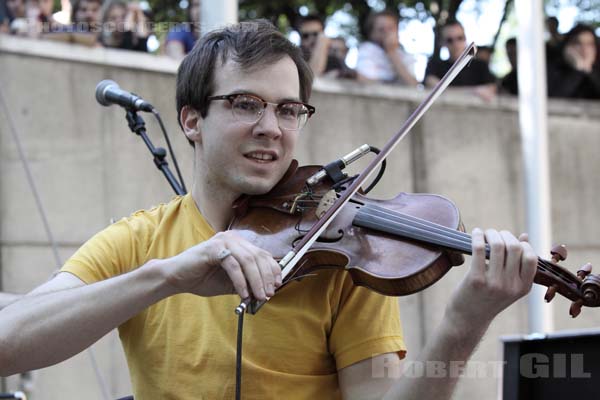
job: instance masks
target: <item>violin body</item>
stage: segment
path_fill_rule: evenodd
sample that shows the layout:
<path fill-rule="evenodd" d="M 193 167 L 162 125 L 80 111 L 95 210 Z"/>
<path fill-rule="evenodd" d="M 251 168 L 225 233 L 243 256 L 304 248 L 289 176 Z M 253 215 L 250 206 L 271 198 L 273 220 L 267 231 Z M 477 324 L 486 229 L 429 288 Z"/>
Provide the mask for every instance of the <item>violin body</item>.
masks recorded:
<path fill-rule="evenodd" d="M 461 253 L 422 243 L 385 232 L 385 226 L 395 213 L 386 218 L 387 212 L 406 214 L 456 230 L 462 230 L 459 211 L 451 201 L 439 195 L 401 193 L 391 200 L 373 200 L 361 194 L 354 195 L 352 201 L 344 206 L 340 212 L 300 261 L 297 271 L 284 283 L 323 268 L 344 268 L 350 273 L 355 284 L 366 287 L 385 295 L 397 296 L 415 293 L 435 283 L 452 267 L 465 262 Z M 268 251 L 278 260 L 284 257 L 287 250 L 293 247 L 314 224 L 318 220 L 328 196 L 332 196 L 332 182 L 327 179 L 312 187 L 307 187 L 305 181 L 322 167 L 306 166 L 298 168 L 293 164 L 294 173 L 288 172 L 281 182 L 267 194 L 243 198 L 236 203 L 236 215 L 229 227 L 256 245 Z M 360 226 L 360 220 L 365 218 L 367 209 L 374 209 L 385 218 L 374 222 L 377 226 L 382 225 L 381 229 Z"/>

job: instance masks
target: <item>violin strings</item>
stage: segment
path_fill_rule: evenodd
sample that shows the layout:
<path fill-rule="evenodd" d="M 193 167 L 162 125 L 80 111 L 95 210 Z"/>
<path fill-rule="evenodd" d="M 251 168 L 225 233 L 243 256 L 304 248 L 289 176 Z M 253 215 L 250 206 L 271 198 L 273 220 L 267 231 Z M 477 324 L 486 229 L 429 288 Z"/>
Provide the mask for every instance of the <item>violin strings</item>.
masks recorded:
<path fill-rule="evenodd" d="M 467 254 L 471 254 L 472 237 L 468 234 L 427 220 L 390 210 L 375 204 L 370 204 L 362 207 L 360 212 L 379 220 L 379 225 L 387 228 L 393 230 L 404 227 L 406 229 L 391 233 L 403 234 L 414 239 L 440 245 L 463 252 Z M 564 273 L 561 269 L 555 269 L 555 265 L 550 262 L 538 257 L 537 264 L 539 270 L 550 273 L 560 280 L 577 284 L 578 282 L 573 282 L 573 277 Z M 297 203 L 318 203 L 322 196 L 313 194 L 311 199 L 300 199 Z M 485 246 L 486 256 L 489 260 L 490 247 L 487 243 Z M 377 226 L 372 226 L 373 229 L 377 229 Z"/>
<path fill-rule="evenodd" d="M 379 225 L 396 231 L 401 234 L 403 233 L 414 239 L 421 240 L 435 244 L 443 245 L 452 249 L 463 251 L 467 254 L 471 254 L 471 237 L 469 234 L 462 232 L 425 220 L 405 214 L 389 210 L 383 207 L 375 205 L 369 205 L 361 208 L 357 216 L 361 214 L 383 221 Z M 551 263 L 538 257 L 537 264 L 540 270 L 549 272 L 556 276 L 561 280 L 572 281 L 572 277 L 564 274 Z M 486 243 L 486 255 L 489 259 L 489 245 Z M 371 227 L 377 230 L 377 225 Z"/>
<path fill-rule="evenodd" d="M 375 210 L 366 206 L 357 213 L 355 220 L 359 226 L 365 225 L 370 228 L 379 229 L 392 233 L 404 235 L 410 238 L 419 240 L 470 253 L 470 246 L 464 238 L 449 237 L 443 235 L 443 230 L 438 227 L 419 221 L 408 221 L 404 218 L 390 213 L 386 213 Z"/>

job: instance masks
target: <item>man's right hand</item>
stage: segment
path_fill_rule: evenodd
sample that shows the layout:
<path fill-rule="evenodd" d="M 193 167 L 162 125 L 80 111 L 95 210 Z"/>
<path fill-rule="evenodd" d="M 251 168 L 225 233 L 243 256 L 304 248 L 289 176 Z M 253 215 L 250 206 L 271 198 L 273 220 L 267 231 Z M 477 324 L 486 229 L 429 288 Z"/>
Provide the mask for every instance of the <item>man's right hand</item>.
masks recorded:
<path fill-rule="evenodd" d="M 203 296 L 213 296 L 236 293 L 242 298 L 247 298 L 251 295 L 258 300 L 264 300 L 274 295 L 275 289 L 282 285 L 281 268 L 269 252 L 257 247 L 232 231 L 226 231 L 218 233 L 209 240 L 195 246 L 175 256 L 160 262 L 163 266 L 167 274 L 167 283 L 178 292 L 188 292 Z"/>

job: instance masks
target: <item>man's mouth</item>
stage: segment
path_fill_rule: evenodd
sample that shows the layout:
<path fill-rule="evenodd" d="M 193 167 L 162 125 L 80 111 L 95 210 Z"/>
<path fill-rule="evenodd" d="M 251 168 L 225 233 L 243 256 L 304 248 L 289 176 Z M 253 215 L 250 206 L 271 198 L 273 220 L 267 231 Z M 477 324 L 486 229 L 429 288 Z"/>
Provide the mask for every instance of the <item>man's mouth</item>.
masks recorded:
<path fill-rule="evenodd" d="M 277 155 L 275 153 L 271 152 L 257 151 L 253 151 L 255 152 L 251 152 L 244 154 L 244 158 L 245 157 L 252 160 L 262 162 L 269 162 L 274 161 L 277 159 Z"/>

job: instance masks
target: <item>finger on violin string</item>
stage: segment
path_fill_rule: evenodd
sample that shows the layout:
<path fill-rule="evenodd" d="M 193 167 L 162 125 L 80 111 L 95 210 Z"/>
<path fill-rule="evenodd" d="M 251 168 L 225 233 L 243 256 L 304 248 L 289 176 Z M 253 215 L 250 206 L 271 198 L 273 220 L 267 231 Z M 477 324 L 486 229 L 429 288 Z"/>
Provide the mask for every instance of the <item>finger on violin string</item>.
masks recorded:
<path fill-rule="evenodd" d="M 486 256 L 485 245 L 484 232 L 479 228 L 474 228 L 472 231 L 472 259 L 471 268 L 475 278 L 483 279 L 486 269 Z"/>
<path fill-rule="evenodd" d="M 500 280 L 505 271 L 504 272 L 505 262 L 505 244 L 503 239 L 499 232 L 493 229 L 487 229 L 485 232 L 485 238 L 490 248 L 489 263 L 489 267 L 488 271 L 492 277 Z"/>
<path fill-rule="evenodd" d="M 505 276 L 509 279 L 520 279 L 521 258 L 523 250 L 521 242 L 511 233 L 507 231 L 501 231 L 500 233 L 505 245 Z"/>
<path fill-rule="evenodd" d="M 528 242 L 522 242 L 523 251 L 521 255 L 521 265 L 520 274 L 521 278 L 530 288 L 533 282 L 533 280 L 537 271 L 537 267 L 538 257 L 533 248 Z"/>

